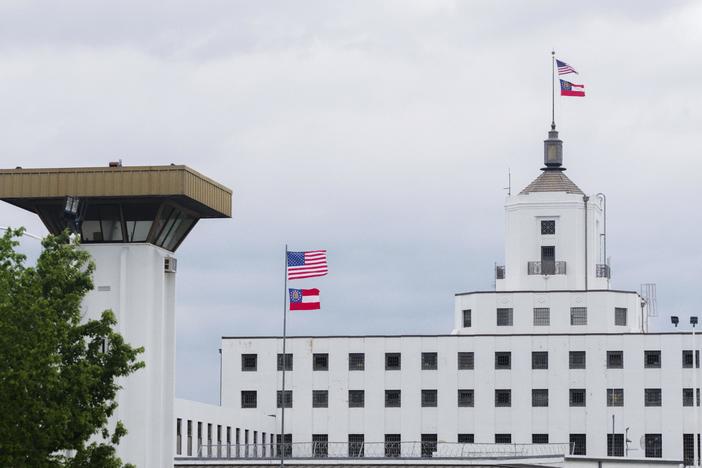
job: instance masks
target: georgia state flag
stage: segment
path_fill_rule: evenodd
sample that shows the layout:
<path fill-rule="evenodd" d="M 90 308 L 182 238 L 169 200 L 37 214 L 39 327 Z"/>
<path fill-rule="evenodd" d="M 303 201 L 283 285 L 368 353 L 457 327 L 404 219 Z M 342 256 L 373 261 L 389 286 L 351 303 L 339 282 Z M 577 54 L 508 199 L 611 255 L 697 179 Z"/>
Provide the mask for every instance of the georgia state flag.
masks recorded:
<path fill-rule="evenodd" d="M 313 288 L 315 289 L 289 289 L 289 310 L 315 310 L 320 309 L 319 289 Z"/>

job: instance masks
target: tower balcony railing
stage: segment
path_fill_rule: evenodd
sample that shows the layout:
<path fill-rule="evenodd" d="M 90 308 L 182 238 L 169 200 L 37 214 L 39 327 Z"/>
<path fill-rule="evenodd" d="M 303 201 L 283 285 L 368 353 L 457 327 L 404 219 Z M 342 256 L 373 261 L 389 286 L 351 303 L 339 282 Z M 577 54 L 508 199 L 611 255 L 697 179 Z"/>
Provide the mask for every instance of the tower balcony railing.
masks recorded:
<path fill-rule="evenodd" d="M 529 261 L 528 264 L 528 275 L 566 275 L 566 261 Z"/>
<path fill-rule="evenodd" d="M 596 277 L 601 278 L 611 278 L 611 270 L 609 265 L 605 264 L 596 264 Z"/>
<path fill-rule="evenodd" d="M 505 279 L 505 266 L 503 265 L 495 265 L 495 279 L 500 280 Z"/>

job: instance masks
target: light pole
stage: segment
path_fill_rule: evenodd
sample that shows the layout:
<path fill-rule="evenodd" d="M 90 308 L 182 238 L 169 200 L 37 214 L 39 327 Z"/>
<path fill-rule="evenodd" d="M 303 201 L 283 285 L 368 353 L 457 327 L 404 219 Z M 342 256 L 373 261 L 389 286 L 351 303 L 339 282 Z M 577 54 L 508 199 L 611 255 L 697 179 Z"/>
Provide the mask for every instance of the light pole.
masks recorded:
<path fill-rule="evenodd" d="M 692 368 L 694 377 L 693 400 L 694 423 L 693 438 L 693 467 L 700 467 L 700 452 L 698 443 L 699 437 L 699 411 L 700 407 L 699 394 L 700 391 L 699 386 L 699 351 L 696 338 L 696 326 L 698 323 L 698 316 L 690 316 L 689 321 L 692 328 Z M 677 328 L 679 321 L 678 316 L 671 316 L 671 323 Z"/>
<path fill-rule="evenodd" d="M 42 237 L 25 231 L 22 235 L 25 236 L 35 239 L 39 240 L 43 240 L 43 238 Z M 7 231 L 12 229 L 9 227 L 0 227 L 0 230 Z"/>

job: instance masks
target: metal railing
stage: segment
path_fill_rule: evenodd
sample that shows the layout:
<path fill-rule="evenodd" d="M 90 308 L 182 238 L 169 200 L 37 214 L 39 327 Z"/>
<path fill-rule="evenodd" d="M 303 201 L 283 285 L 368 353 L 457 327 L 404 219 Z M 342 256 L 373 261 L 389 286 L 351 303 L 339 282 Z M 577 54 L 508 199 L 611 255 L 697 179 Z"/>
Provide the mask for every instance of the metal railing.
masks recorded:
<path fill-rule="evenodd" d="M 611 270 L 609 265 L 605 264 L 596 264 L 596 277 L 601 278 L 610 278 L 611 276 Z"/>
<path fill-rule="evenodd" d="M 529 261 L 528 264 L 528 275 L 566 275 L 566 261 Z"/>
<path fill-rule="evenodd" d="M 567 443 L 535 444 L 481 444 L 442 442 L 405 441 L 405 442 L 304 442 L 277 444 L 203 444 L 198 448 L 196 456 L 200 458 L 243 459 L 278 459 L 283 452 L 284 458 L 297 459 L 328 458 L 340 459 L 359 458 L 444 458 L 452 459 L 496 457 L 515 457 L 565 456 L 571 453 L 571 446 Z"/>

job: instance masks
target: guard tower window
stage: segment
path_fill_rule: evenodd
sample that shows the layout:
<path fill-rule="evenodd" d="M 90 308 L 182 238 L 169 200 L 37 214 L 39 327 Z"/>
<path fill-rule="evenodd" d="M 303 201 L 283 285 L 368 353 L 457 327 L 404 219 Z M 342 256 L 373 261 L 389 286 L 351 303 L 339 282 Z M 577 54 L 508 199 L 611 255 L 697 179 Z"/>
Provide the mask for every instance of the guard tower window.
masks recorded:
<path fill-rule="evenodd" d="M 498 308 L 497 311 L 496 318 L 497 326 L 513 326 L 513 308 Z"/>
<path fill-rule="evenodd" d="M 551 235 L 555 234 L 555 220 L 542 220 L 541 223 L 541 234 L 544 235 Z"/>

